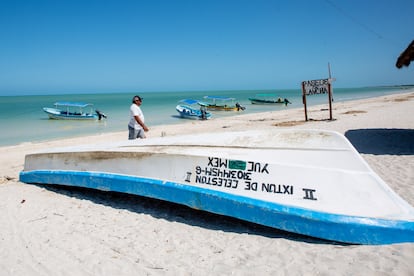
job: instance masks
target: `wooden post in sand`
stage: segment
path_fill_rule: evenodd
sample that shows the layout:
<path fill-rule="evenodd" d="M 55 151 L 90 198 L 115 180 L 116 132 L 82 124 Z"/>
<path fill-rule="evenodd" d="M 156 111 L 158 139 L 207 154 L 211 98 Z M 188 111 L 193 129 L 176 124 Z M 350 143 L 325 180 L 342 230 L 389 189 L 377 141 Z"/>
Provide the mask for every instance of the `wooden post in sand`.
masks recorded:
<path fill-rule="evenodd" d="M 303 94 L 302 95 L 302 99 L 304 106 L 305 117 L 305 121 L 308 121 L 307 112 L 307 106 L 306 99 L 305 86 L 303 81 L 302 83 L 302 90 Z"/>
<path fill-rule="evenodd" d="M 329 112 L 330 116 L 329 120 L 332 120 L 333 119 L 332 114 L 332 97 L 331 82 L 331 77 L 328 81 L 328 91 L 329 107 Z"/>

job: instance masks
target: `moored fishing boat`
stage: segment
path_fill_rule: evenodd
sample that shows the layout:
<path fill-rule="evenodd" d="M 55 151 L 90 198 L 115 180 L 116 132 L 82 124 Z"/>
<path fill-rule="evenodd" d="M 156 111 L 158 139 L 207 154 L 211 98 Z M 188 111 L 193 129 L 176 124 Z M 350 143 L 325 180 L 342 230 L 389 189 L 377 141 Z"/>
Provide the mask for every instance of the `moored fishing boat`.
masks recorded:
<path fill-rule="evenodd" d="M 291 102 L 288 99 L 284 98 L 278 97 L 274 94 L 265 94 L 261 93 L 263 94 L 256 94 L 254 97 L 248 98 L 252 104 L 284 104 L 286 105 Z"/>
<path fill-rule="evenodd" d="M 208 110 L 223 111 L 240 111 L 246 109 L 237 102 L 235 102 L 236 99 L 234 98 L 222 96 L 206 96 L 202 97 L 206 100 L 206 106 Z"/>
<path fill-rule="evenodd" d="M 47 114 L 50 119 L 69 120 L 95 120 L 99 119 L 106 118 L 105 114 L 98 110 L 93 111 L 93 104 L 80 102 L 54 102 L 54 108 L 46 107 L 43 108 L 43 111 Z"/>
<path fill-rule="evenodd" d="M 211 114 L 211 113 L 206 110 L 206 105 L 202 102 L 196 101 L 198 100 L 188 99 L 184 99 L 179 101 L 178 105 L 176 107 L 176 111 L 179 113 L 180 117 L 190 119 L 199 119 L 203 120 L 210 119 L 212 115 Z"/>
<path fill-rule="evenodd" d="M 385 244 L 403 242 L 414 242 L 414 208 L 401 198 L 377 176 L 344 136 L 335 132 L 316 130 L 278 130 L 231 132 L 151 138 L 139 142 L 127 141 L 121 143 L 54 149 L 26 156 L 23 170 L 20 174 L 20 181 L 28 183 L 76 186 L 102 190 L 129 193 L 179 203 L 196 209 L 229 216 L 296 233 L 334 241 L 358 244 Z"/>

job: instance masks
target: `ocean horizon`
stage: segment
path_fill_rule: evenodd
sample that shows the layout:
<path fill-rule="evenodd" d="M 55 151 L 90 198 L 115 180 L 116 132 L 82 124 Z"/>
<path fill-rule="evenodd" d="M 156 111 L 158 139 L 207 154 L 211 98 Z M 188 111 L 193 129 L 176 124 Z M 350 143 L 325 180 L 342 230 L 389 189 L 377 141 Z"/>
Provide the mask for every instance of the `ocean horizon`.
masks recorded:
<path fill-rule="evenodd" d="M 179 124 L 189 121 L 179 117 L 175 107 L 179 100 L 190 98 L 200 100 L 205 96 L 225 96 L 235 98 L 237 102 L 247 108 L 243 111 L 212 111 L 212 119 L 243 114 L 249 114 L 303 107 L 301 89 L 268 90 L 242 90 L 212 91 L 186 91 L 164 92 L 125 92 L 115 93 L 40 95 L 0 96 L 0 126 L 2 130 L 0 137 L 0 146 L 9 146 L 24 143 L 38 142 L 89 135 L 125 131 L 125 140 L 128 135 L 127 125 L 129 120 L 129 108 L 131 104 L 131 100 L 134 95 L 139 95 L 144 98 L 143 103 L 141 107 L 145 116 L 145 122 L 150 127 L 162 125 Z M 94 109 L 98 109 L 106 114 L 109 118 L 99 121 L 50 120 L 42 107 L 52 107 L 56 101 L 71 101 L 93 103 Z M 338 102 L 369 98 L 391 94 L 402 93 L 408 87 L 402 86 L 384 87 L 342 88 L 333 88 L 333 105 Z M 292 103 L 287 106 L 283 105 L 252 105 L 248 98 L 261 93 L 270 93 L 282 98 L 287 98 Z M 328 98 L 327 94 L 307 96 L 307 106 L 323 104 L 328 104 Z"/>

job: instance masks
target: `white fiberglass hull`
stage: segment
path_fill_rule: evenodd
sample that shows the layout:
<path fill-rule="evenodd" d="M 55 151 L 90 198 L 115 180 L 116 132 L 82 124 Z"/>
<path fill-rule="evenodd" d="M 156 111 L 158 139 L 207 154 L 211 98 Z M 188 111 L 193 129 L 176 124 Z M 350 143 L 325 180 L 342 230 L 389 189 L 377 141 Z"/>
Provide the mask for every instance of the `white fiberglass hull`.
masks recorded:
<path fill-rule="evenodd" d="M 21 182 L 32 183 L 69 185 L 129 193 L 161 199 L 183 204 L 194 208 L 231 216 L 288 231 L 341 242 L 375 244 L 414 241 L 414 209 L 390 189 L 370 168 L 345 137 L 335 132 L 306 130 L 274 130 L 262 131 L 231 132 L 158 138 L 100 146 L 68 148 L 26 156 L 24 171 L 20 174 Z"/>
<path fill-rule="evenodd" d="M 47 114 L 50 119 L 65 120 L 98 120 L 99 118 L 100 117 L 96 114 L 86 113 L 81 113 L 77 114 L 65 112 L 59 109 L 51 108 L 43 108 L 44 112 Z"/>

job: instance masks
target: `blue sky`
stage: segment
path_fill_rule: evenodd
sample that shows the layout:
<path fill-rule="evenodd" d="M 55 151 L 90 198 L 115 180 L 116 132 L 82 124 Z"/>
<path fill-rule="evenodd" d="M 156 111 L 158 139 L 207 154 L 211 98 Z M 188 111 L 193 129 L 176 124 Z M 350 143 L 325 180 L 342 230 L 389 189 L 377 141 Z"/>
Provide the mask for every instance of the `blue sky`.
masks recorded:
<path fill-rule="evenodd" d="M 414 1 L 410 0 L 181 0 L 137 0 L 133 1 L 121 0 L 0 0 L 0 95 L 35 94 L 136 92 L 161 91 L 279 89 L 300 88 L 301 81 L 328 77 L 328 61 L 335 79 L 334 87 L 358 87 L 380 85 L 414 84 L 414 65 L 400 69 L 395 68 L 396 58 L 414 38 Z"/>

